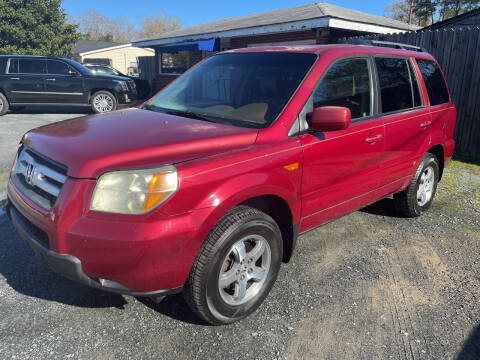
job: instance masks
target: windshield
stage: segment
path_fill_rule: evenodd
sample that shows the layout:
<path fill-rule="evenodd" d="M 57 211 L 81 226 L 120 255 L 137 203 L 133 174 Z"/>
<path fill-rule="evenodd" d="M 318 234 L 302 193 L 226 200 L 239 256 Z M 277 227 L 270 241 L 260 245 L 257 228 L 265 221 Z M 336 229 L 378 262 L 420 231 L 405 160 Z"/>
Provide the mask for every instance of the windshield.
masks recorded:
<path fill-rule="evenodd" d="M 91 70 L 74 60 L 66 58 L 63 58 L 63 60 L 67 62 L 77 70 L 81 73 L 85 75 L 90 75 L 92 74 Z"/>
<path fill-rule="evenodd" d="M 90 67 L 89 67 L 94 73 L 99 74 L 113 75 L 120 76 L 125 76 L 114 68 L 98 66 L 92 66 Z"/>
<path fill-rule="evenodd" d="M 205 120 L 247 127 L 263 128 L 268 126 L 275 120 L 291 97 L 315 61 L 316 54 L 298 53 L 262 52 L 264 53 L 239 53 L 221 54 L 210 58 L 176 80 L 146 104 L 145 109 L 193 117 Z"/>

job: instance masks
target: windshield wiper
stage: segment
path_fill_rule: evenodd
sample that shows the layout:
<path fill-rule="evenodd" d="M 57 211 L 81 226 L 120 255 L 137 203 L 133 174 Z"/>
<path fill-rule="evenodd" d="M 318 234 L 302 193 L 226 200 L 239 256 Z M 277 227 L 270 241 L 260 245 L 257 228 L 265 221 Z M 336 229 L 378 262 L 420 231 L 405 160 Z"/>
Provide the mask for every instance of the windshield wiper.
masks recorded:
<path fill-rule="evenodd" d="M 180 110 L 166 109 L 161 111 L 168 114 L 173 115 L 191 118 L 205 121 L 210 122 L 216 122 L 210 117 L 194 112 L 190 110 Z"/>
<path fill-rule="evenodd" d="M 201 114 L 194 112 L 190 110 L 177 110 L 164 108 L 150 104 L 146 104 L 142 106 L 142 110 L 143 109 L 156 112 L 160 112 L 168 114 L 173 115 L 191 118 L 205 121 L 210 122 L 217 122 L 211 118 Z"/>
<path fill-rule="evenodd" d="M 149 110 L 149 111 L 153 111 L 157 112 L 162 111 L 162 108 L 156 106 L 151 104 L 144 104 L 142 107 L 142 109 Z"/>

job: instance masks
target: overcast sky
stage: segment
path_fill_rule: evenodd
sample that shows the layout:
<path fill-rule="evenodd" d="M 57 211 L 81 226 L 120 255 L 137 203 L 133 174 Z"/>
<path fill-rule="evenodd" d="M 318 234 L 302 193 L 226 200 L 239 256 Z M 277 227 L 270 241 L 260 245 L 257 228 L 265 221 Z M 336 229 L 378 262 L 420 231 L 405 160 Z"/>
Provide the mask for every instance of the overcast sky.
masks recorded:
<path fill-rule="evenodd" d="M 155 0 L 120 0 L 110 1 L 88 0 L 63 0 L 63 6 L 69 15 L 73 17 L 77 14 L 91 10 L 96 11 L 110 17 L 123 16 L 134 22 L 137 17 L 154 13 L 159 9 L 163 10 L 165 14 L 178 17 L 183 20 L 184 26 L 191 26 L 225 18 L 285 8 L 312 3 L 314 1 L 290 0 L 244 0 L 240 1 L 224 0 L 202 1 L 171 0 L 167 1 Z M 383 15 L 383 11 L 386 5 L 394 0 L 382 0 L 374 1 L 368 0 L 364 1 L 358 0 L 333 0 L 328 3 L 377 15 Z"/>

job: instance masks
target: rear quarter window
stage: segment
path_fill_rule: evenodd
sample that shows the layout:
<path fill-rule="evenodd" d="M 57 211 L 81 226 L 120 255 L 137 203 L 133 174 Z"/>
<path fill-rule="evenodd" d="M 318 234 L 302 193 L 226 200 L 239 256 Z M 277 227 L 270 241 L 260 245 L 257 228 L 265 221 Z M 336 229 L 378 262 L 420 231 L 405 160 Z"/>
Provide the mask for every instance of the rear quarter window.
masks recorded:
<path fill-rule="evenodd" d="M 426 86 L 431 106 L 437 105 L 449 102 L 449 96 L 446 84 L 444 79 L 438 66 L 436 62 L 430 60 L 420 59 L 416 59 L 419 68 Z"/>

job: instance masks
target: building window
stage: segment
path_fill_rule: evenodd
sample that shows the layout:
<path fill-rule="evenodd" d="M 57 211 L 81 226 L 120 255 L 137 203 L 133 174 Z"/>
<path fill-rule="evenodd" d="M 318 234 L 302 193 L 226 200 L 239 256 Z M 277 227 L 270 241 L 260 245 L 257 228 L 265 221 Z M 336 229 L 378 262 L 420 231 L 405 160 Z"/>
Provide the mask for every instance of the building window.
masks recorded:
<path fill-rule="evenodd" d="M 160 73 L 165 74 L 181 74 L 185 72 L 189 67 L 189 51 L 181 51 L 177 53 L 160 53 Z"/>

